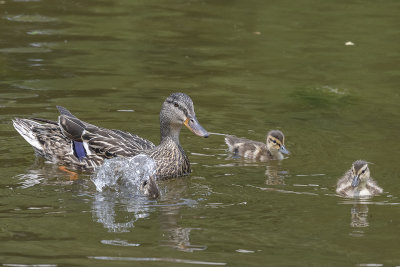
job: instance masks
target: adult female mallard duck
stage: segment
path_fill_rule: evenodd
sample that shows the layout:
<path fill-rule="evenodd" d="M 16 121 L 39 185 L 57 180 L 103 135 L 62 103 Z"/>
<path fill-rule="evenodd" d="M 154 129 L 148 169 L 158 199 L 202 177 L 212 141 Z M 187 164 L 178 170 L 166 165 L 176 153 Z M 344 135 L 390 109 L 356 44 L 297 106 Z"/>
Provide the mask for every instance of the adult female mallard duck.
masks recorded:
<path fill-rule="evenodd" d="M 145 154 L 155 160 L 157 168 L 156 173 L 157 179 L 161 179 L 186 175 L 191 172 L 189 160 L 178 140 L 182 124 L 195 134 L 202 137 L 208 137 L 208 132 L 201 126 L 196 118 L 192 101 L 190 97 L 183 93 L 173 93 L 163 102 L 160 114 L 160 122 L 161 142 L 157 147 L 151 142 L 136 135 L 119 130 L 102 128 L 82 121 L 73 115 L 65 108 L 57 106 L 60 115 L 57 122 L 44 119 L 23 119 L 17 118 L 13 120 L 14 127 L 27 142 L 32 145 L 37 154 L 52 162 L 80 169 L 92 169 L 101 165 L 104 159 L 116 157 L 130 157 L 139 154 Z"/>
<path fill-rule="evenodd" d="M 285 148 L 284 143 L 284 136 L 282 132 L 278 130 L 271 130 L 266 137 L 266 143 L 250 140 L 229 135 L 225 136 L 225 142 L 228 146 L 228 150 L 236 155 L 255 160 L 259 160 L 262 161 L 278 159 L 279 160 L 283 159 L 283 154 L 289 154 L 289 151 Z"/>
<path fill-rule="evenodd" d="M 368 167 L 368 163 L 362 160 L 356 160 L 352 165 L 351 169 L 346 172 L 343 177 L 338 180 L 336 192 L 340 195 L 346 197 L 370 197 L 374 195 L 382 193 L 383 189 L 377 185 L 375 181 L 370 177 L 370 171 Z"/>

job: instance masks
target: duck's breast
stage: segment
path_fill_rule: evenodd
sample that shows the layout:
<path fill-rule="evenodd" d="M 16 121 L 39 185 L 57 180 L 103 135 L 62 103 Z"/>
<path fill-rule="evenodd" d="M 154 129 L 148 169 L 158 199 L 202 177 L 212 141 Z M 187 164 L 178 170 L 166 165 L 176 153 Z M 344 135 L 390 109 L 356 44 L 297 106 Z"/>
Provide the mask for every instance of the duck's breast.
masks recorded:
<path fill-rule="evenodd" d="M 182 176 L 187 175 L 191 172 L 189 159 L 184 151 L 181 147 L 171 140 L 171 141 L 164 142 L 155 148 L 151 150 L 145 151 L 145 155 L 146 154 L 155 160 L 157 168 L 156 172 L 158 179 L 164 179 Z"/>

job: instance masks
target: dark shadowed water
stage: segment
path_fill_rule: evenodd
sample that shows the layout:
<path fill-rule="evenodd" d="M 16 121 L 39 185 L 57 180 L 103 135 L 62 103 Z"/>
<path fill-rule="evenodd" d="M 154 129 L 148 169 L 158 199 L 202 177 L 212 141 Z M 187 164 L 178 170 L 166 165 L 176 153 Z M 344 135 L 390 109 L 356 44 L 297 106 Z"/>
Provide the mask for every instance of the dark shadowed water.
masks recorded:
<path fill-rule="evenodd" d="M 156 266 L 226 265 L 233 266 L 400 266 L 400 144 L 398 140 L 400 128 L 400 30 L 400 1 L 323 1 L 311 0 L 289 1 L 204 1 L 56 0 L 0 0 L 0 263 L 6 266 L 123 266 L 127 265 Z M 286 146 L 293 154 L 281 162 L 257 163 L 229 157 L 222 135 L 212 135 L 207 139 L 199 138 L 183 128 L 181 142 L 192 162 L 193 173 L 189 176 L 160 183 L 162 197 L 157 201 L 118 195 L 112 192 L 97 192 L 88 175 L 80 174 L 78 181 L 70 181 L 69 175 L 52 165 L 36 159 L 31 148 L 12 127 L 11 118 L 18 117 L 57 118 L 56 105 L 64 105 L 80 118 L 97 125 L 130 131 L 155 142 L 159 140 L 158 114 L 162 103 L 169 94 L 178 90 L 192 96 L 199 121 L 211 133 L 227 133 L 262 141 L 268 129 L 280 129 L 286 134 Z M 372 174 L 384 189 L 384 194 L 365 201 L 347 200 L 335 195 L 335 182 L 357 158 L 369 161 Z"/>

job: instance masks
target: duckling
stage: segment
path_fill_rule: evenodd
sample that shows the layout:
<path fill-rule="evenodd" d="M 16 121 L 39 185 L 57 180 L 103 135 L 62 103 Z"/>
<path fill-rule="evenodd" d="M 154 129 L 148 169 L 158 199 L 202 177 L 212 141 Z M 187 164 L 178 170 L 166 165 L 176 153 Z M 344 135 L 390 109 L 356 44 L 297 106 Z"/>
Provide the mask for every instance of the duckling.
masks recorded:
<path fill-rule="evenodd" d="M 225 142 L 228 146 L 228 150 L 236 155 L 255 160 L 265 161 L 270 160 L 279 160 L 283 159 L 283 154 L 290 154 L 290 152 L 285 148 L 284 143 L 284 136 L 282 132 L 278 130 L 271 130 L 266 137 L 266 143 L 250 140 L 229 135 L 225 136 Z"/>
<path fill-rule="evenodd" d="M 343 177 L 338 180 L 336 192 L 338 194 L 345 197 L 369 197 L 383 192 L 383 189 L 377 185 L 377 184 L 370 176 L 370 171 L 368 167 L 368 162 L 361 160 L 357 160 L 352 164 L 352 168 L 345 173 Z"/>

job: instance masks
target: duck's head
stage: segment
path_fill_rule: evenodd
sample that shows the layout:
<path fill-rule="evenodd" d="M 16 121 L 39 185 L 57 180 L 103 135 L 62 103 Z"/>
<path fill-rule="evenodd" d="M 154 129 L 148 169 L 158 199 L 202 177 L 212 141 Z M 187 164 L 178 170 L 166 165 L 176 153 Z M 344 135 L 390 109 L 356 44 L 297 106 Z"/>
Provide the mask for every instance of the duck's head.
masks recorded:
<path fill-rule="evenodd" d="M 360 183 L 361 182 L 365 182 L 370 176 L 370 171 L 368 167 L 368 163 L 366 161 L 360 160 L 358 160 L 353 163 L 351 170 L 352 181 L 351 186 L 353 187 L 357 187 Z"/>
<path fill-rule="evenodd" d="M 156 199 L 159 197 L 160 193 L 159 189 L 156 183 L 154 178 L 151 175 L 148 180 L 143 181 L 141 185 L 141 189 L 144 195 L 145 195 L 152 199 Z"/>
<path fill-rule="evenodd" d="M 267 147 L 268 149 L 272 154 L 280 152 L 281 153 L 286 154 L 290 154 L 290 152 L 285 148 L 284 143 L 284 136 L 282 132 L 278 130 L 272 130 L 267 134 L 266 141 Z"/>
<path fill-rule="evenodd" d="M 192 100 L 189 96 L 183 93 L 173 93 L 165 100 L 162 106 L 160 113 L 160 123 L 161 137 L 162 141 L 166 136 L 172 137 L 175 141 L 179 142 L 179 132 L 183 124 L 192 132 L 197 135 L 205 138 L 209 136 L 208 132 L 200 125 L 196 117 Z"/>

